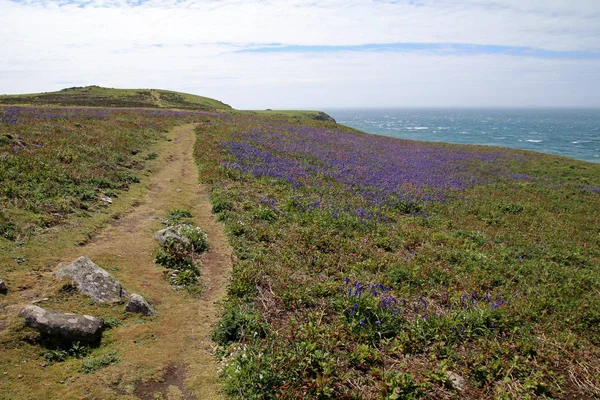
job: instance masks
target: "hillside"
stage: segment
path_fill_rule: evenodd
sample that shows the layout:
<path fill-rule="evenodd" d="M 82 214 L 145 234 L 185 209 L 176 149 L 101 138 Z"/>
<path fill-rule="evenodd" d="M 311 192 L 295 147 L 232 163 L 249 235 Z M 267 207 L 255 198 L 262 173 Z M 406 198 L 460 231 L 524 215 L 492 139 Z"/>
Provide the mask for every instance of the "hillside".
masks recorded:
<path fill-rule="evenodd" d="M 8 288 L 0 291 L 0 391 L 5 399 L 42 398 L 49 392 L 56 398 L 150 399 L 157 398 L 203 398 L 220 370 L 222 391 L 232 398 L 327 398 L 366 399 L 597 398 L 600 394 L 600 197 L 600 165 L 544 154 L 494 147 L 421 142 L 372 135 L 316 118 L 316 112 L 86 108 L 36 107 L 0 106 L 0 276 Z M 155 318 L 124 313 L 122 306 L 96 305 L 69 284 L 55 280 L 54 271 L 82 254 L 88 256 L 157 308 Z M 92 346 L 52 344 L 26 326 L 18 311 L 31 302 L 52 310 L 98 316 L 107 323 L 101 341 Z M 180 257 L 177 246 L 159 247 L 153 238 L 154 230 L 182 222 L 197 225 L 208 233 L 209 251 L 198 258 Z M 220 366 L 207 367 L 209 353 L 219 357 Z M 224 310 L 217 324 L 215 300 Z"/>
<path fill-rule="evenodd" d="M 0 95 L 0 104 L 15 105 L 46 105 L 69 106 L 104 107 L 153 108 L 170 108 L 192 110 L 233 110 L 230 106 L 217 100 L 200 96 L 172 91 L 155 89 L 121 89 L 105 88 L 97 86 L 67 88 L 56 92 L 15 95 Z"/>

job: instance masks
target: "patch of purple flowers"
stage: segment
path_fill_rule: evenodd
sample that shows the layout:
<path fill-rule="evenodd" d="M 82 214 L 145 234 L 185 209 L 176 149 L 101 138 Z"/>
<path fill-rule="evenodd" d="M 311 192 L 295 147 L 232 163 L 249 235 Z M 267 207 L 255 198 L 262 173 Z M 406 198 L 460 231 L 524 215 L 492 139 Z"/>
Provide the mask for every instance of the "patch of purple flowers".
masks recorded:
<path fill-rule="evenodd" d="M 460 191 L 473 186 L 492 182 L 499 178 L 514 178 L 501 162 L 510 156 L 501 151 L 476 149 L 395 139 L 380 136 L 349 132 L 343 128 L 322 128 L 300 127 L 282 123 L 269 122 L 264 129 L 252 129 L 235 135 L 233 140 L 226 143 L 225 147 L 234 158 L 234 163 L 224 164 L 229 168 L 235 168 L 258 177 L 270 177 L 282 180 L 298 187 L 310 184 L 311 188 L 328 187 L 331 180 L 343 185 L 343 190 L 364 198 L 365 205 L 354 208 L 354 214 L 361 220 L 371 220 L 374 216 L 372 207 L 405 207 L 410 213 L 420 211 L 410 205 L 443 201 L 450 190 Z"/>

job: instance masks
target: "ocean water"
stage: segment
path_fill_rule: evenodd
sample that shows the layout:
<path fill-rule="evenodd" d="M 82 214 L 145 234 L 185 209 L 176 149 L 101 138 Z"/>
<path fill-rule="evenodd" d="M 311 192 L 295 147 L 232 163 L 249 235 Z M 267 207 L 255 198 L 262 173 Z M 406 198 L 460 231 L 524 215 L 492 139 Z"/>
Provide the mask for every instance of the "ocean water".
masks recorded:
<path fill-rule="evenodd" d="M 600 163 L 600 110 L 596 109 L 330 109 L 325 111 L 340 123 L 370 133 L 406 139 L 466 144 L 489 145 L 524 149 L 565 156 L 590 162 Z"/>

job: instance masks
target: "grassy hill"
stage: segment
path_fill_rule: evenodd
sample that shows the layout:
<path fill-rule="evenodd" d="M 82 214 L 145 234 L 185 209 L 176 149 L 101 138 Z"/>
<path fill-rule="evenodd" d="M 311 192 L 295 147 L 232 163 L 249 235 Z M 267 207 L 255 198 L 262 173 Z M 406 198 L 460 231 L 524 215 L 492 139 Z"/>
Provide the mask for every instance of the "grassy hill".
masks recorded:
<path fill-rule="evenodd" d="M 217 100 L 200 96 L 172 91 L 155 89 L 121 89 L 105 88 L 97 86 L 67 88 L 56 92 L 15 95 L 0 95 L 0 104 L 17 105 L 47 105 L 70 106 L 115 107 L 148 108 L 172 108 L 194 110 L 233 110 L 230 106 Z"/>
<path fill-rule="evenodd" d="M 135 385 L 113 378 L 130 365 L 120 336 L 125 329 L 150 329 L 162 323 L 120 317 L 120 309 L 105 307 L 100 316 L 116 324 L 91 355 L 47 349 L 25 328 L 17 310 L 31 296 L 48 298 L 51 306 L 86 313 L 85 303 L 73 301 L 62 289 L 47 289 L 59 253 L 94 240 L 104 225 L 130 210 L 143 192 L 155 158 L 163 157 L 158 146 L 168 129 L 185 121 L 198 124 L 195 152 L 202 182 L 207 184 L 216 218 L 224 223 L 235 255 L 223 316 L 213 335 L 223 359 L 223 387 L 231 398 L 345 398 L 349 399 L 486 398 L 599 398 L 600 385 L 600 165 L 527 151 L 491 147 L 419 142 L 371 135 L 315 118 L 319 113 L 284 111 L 183 111 L 148 109 L 0 107 L 0 275 L 11 289 L 0 297 L 0 349 L 0 370 L 9 372 L 0 383 L 5 398 L 32 398 L 30 386 L 43 381 L 32 374 L 20 379 L 17 364 L 33 370 L 60 383 L 64 376 L 81 379 L 80 365 L 114 351 L 110 364 L 92 372 L 99 382 L 113 382 L 115 399 L 122 393 L 133 394 Z M 135 101 L 136 90 L 113 98 Z M 143 351 L 151 337 L 141 335 L 137 345 Z M 112 271 L 120 272 L 117 258 Z"/>

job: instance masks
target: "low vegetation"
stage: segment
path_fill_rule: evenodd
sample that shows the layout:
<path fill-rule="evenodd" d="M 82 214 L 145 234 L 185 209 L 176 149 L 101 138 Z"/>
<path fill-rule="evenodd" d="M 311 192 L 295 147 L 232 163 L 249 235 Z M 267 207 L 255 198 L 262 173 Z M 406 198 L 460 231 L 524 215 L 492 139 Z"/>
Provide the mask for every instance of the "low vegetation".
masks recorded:
<path fill-rule="evenodd" d="M 196 153 L 203 180 L 211 185 L 213 210 L 226 227 L 237 256 L 223 317 L 213 336 L 221 346 L 224 385 L 230 396 L 242 398 L 518 398 L 599 396 L 600 296 L 600 219 L 600 165 L 526 152 L 483 147 L 421 143 L 368 135 L 332 124 L 273 117 L 239 115 L 234 118 L 210 121 L 200 127 Z"/>
<path fill-rule="evenodd" d="M 220 110 L 231 110 L 230 106 L 214 99 L 190 94 L 158 89 L 121 89 L 105 88 L 97 86 L 67 88 L 56 92 L 51 92 L 20 95 L 0 95 L 0 104 L 12 105 L 17 104 L 90 107 L 165 108 L 170 108 L 207 111 Z"/>
<path fill-rule="evenodd" d="M 137 109 L 0 106 L 0 277 L 18 286 L 0 299 L 0 347 L 6 350 L 0 358 L 0 370 L 10 372 L 1 383 L 6 398 L 19 398 L 28 388 L 15 372 L 18 364 L 45 369 L 61 385 L 68 379 L 118 368 L 124 351 L 117 342 L 119 329 L 129 329 L 138 347 L 154 341 L 147 318 L 123 314 L 110 306 L 94 306 L 70 285 L 36 290 L 55 264 L 33 265 L 28 259 L 45 250 L 43 234 L 53 229 L 65 236 L 83 221 L 108 212 L 105 206 L 143 180 L 158 153 L 155 145 L 174 124 L 199 122 L 195 153 L 202 181 L 209 186 L 214 214 L 225 225 L 236 254 L 222 318 L 211 336 L 219 346 L 224 390 L 231 398 L 385 398 L 389 399 L 444 398 L 592 398 L 600 396 L 600 187 L 600 165 L 517 150 L 414 142 L 369 135 L 341 126 L 314 113 L 277 112 L 210 112 Z M 42 293 L 53 293 L 44 303 L 51 309 L 98 314 L 108 325 L 101 347 L 47 348 L 17 322 L 7 298 L 20 302 L 17 292 L 37 297 Z M 191 212 L 176 204 L 163 221 L 187 238 L 187 242 L 168 240 L 156 253 L 156 262 L 168 271 L 167 280 L 176 288 L 198 294 L 201 253 L 207 250 L 206 235 L 194 225 Z M 62 94 L 87 99 L 86 105 L 146 105 L 147 93 L 117 92 L 93 87 L 68 89 Z M 174 107 L 167 94 L 149 92 L 154 107 Z M 43 98 L 33 94 L 30 103 L 67 104 L 64 96 Z M 106 264 L 107 271 L 118 271 L 119 266 Z M 10 388 L 20 381 L 19 392 Z M 4 95 L 0 102 L 14 102 Z"/>
<path fill-rule="evenodd" d="M 138 183 L 146 163 L 157 156 L 151 149 L 157 141 L 163 140 L 169 128 L 184 121 L 199 120 L 211 114 L 160 110 L 136 110 L 30 107 L 0 107 L 0 204 L 0 237 L 12 241 L 26 241 L 35 231 L 61 223 L 70 215 L 84 217 L 101 210 L 131 184 Z"/>
<path fill-rule="evenodd" d="M 169 237 L 159 248 L 155 257 L 155 262 L 166 269 L 167 279 L 175 290 L 186 290 L 191 294 L 199 296 L 201 292 L 200 276 L 201 272 L 201 254 L 205 252 L 209 249 L 207 234 L 199 227 L 198 227 L 191 221 L 192 215 L 189 211 L 180 209 L 174 209 L 169 212 L 169 216 L 163 223 L 178 237 Z"/>

